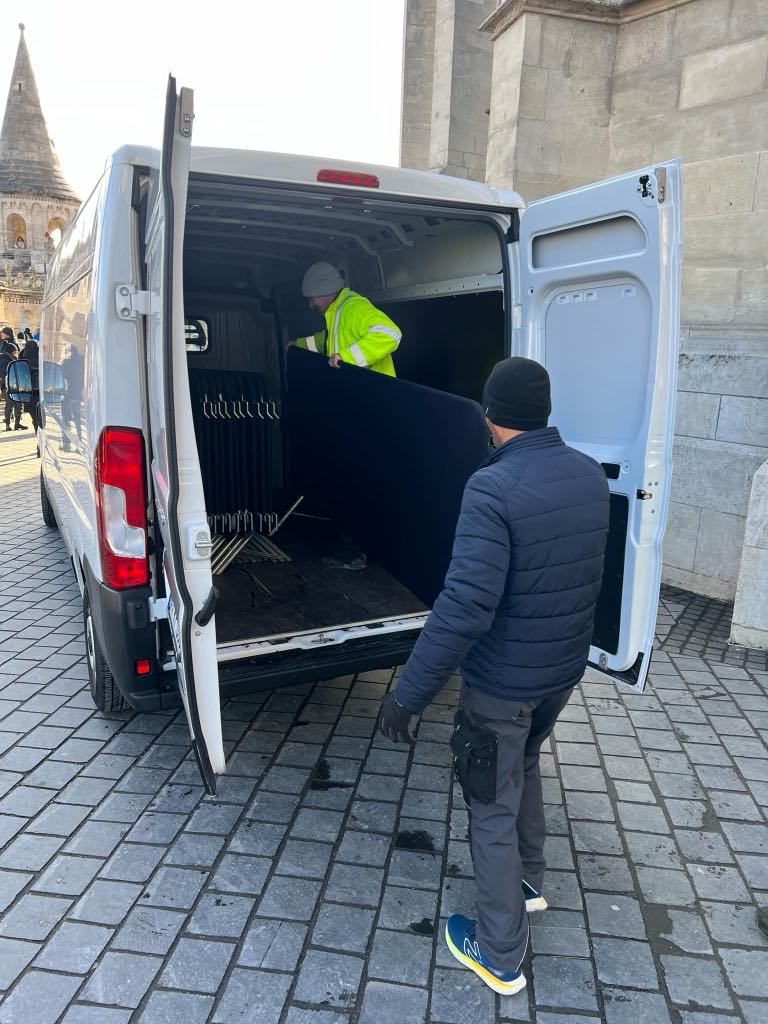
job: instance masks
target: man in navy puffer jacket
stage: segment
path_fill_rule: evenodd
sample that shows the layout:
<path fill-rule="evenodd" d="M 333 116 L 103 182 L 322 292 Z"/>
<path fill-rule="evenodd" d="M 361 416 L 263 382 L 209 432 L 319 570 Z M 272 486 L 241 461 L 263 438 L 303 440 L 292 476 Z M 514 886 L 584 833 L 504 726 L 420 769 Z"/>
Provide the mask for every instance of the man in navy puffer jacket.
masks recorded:
<path fill-rule="evenodd" d="M 477 884 L 477 921 L 454 913 L 446 926 L 446 941 L 455 957 L 501 994 L 512 994 L 526 985 L 521 966 L 528 940 L 527 912 L 547 908 L 541 892 L 544 872 L 544 814 L 538 753 L 585 669 L 602 575 L 609 516 L 609 490 L 603 469 L 589 457 L 565 445 L 556 427 L 546 426 L 551 408 L 547 370 L 532 360 L 511 357 L 496 365 L 486 384 L 482 404 L 497 448 L 466 486 L 446 583 L 395 688 L 383 701 L 379 727 L 392 739 L 410 739 L 410 716 L 421 713 L 459 667 L 464 681 L 451 744 L 455 769 L 470 811 L 471 847 Z"/>

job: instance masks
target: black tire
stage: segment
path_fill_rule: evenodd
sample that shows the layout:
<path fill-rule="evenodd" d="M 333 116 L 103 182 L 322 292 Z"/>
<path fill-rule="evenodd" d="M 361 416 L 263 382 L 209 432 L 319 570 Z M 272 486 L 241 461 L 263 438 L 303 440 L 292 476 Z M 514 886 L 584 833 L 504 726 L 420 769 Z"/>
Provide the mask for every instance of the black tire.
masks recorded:
<path fill-rule="evenodd" d="M 57 529 L 58 526 L 53 508 L 48 497 L 43 476 L 41 470 L 40 479 L 40 492 L 42 516 L 44 523 L 48 528 Z"/>
<path fill-rule="evenodd" d="M 121 711 L 128 706 L 110 670 L 102 652 L 96 632 L 87 597 L 84 600 L 84 617 L 86 657 L 88 667 L 90 690 L 93 701 L 99 710 L 105 712 Z"/>

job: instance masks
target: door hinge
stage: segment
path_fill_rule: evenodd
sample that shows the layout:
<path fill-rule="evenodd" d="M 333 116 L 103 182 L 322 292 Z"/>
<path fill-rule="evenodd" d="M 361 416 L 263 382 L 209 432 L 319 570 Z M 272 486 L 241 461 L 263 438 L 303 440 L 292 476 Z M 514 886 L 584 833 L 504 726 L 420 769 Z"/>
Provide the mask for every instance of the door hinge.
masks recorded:
<path fill-rule="evenodd" d="M 665 199 L 666 189 L 666 168 L 662 166 L 658 168 L 654 171 L 657 181 L 657 200 L 659 204 L 663 203 Z"/>
<path fill-rule="evenodd" d="M 167 598 L 161 598 L 149 597 L 149 616 L 151 621 L 156 621 L 168 618 L 168 609 Z"/>
<path fill-rule="evenodd" d="M 148 315 L 150 311 L 150 292 L 146 290 L 141 290 L 130 284 L 121 284 L 116 287 L 115 300 L 117 314 L 121 319 L 130 320 L 135 320 L 138 315 Z"/>
<path fill-rule="evenodd" d="M 192 126 L 194 117 L 193 106 L 193 90 L 183 87 L 180 91 L 179 114 L 179 130 L 181 135 L 186 138 L 190 137 L 192 133 Z"/>

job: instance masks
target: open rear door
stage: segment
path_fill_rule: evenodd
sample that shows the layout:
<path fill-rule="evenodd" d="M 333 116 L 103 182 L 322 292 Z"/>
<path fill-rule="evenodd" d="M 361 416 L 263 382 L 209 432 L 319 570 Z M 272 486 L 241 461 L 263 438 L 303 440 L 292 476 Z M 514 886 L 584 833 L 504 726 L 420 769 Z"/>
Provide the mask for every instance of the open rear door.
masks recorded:
<path fill-rule="evenodd" d="M 543 362 L 552 377 L 552 422 L 567 442 L 603 464 L 611 491 L 610 530 L 602 590 L 597 609 L 590 664 L 640 690 L 644 687 L 652 649 L 661 576 L 662 544 L 669 499 L 677 365 L 681 247 L 681 167 L 677 160 L 531 203 L 520 218 L 518 307 L 514 314 L 513 352 Z"/>
<path fill-rule="evenodd" d="M 160 173 L 147 226 L 146 254 L 150 300 L 148 322 L 148 382 L 152 457 L 151 468 L 158 525 L 162 540 L 168 619 L 175 652 L 178 681 L 197 760 L 208 792 L 215 793 L 216 775 L 225 768 L 222 736 L 214 614 L 215 599 L 210 562 L 211 543 L 193 424 L 186 359 L 182 264 L 186 204 L 193 111 L 191 90 L 183 89 L 177 94 L 175 81 L 171 76 L 168 83 Z"/>

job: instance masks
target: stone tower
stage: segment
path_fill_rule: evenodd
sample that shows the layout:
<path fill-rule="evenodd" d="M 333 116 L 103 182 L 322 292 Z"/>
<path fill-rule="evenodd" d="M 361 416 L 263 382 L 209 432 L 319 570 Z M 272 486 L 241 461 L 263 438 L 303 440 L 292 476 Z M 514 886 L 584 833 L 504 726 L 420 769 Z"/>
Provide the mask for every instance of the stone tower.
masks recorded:
<path fill-rule="evenodd" d="M 22 26 L 18 49 L 12 73 L 0 138 L 0 325 L 8 324 L 16 330 L 29 326 L 33 330 L 39 326 L 40 311 L 47 261 L 60 235 L 72 220 L 79 206 L 79 199 L 65 178 L 46 127 Z"/>

